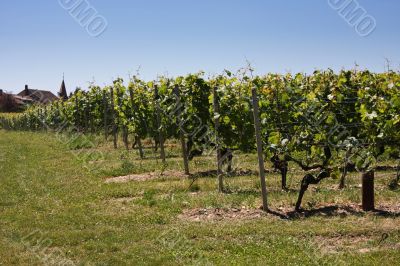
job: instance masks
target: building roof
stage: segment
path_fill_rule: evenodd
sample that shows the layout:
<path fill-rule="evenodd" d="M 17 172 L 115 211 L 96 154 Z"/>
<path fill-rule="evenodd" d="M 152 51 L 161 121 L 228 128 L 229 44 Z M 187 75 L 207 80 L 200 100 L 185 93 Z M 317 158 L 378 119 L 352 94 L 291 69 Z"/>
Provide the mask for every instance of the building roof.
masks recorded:
<path fill-rule="evenodd" d="M 33 99 L 32 98 L 28 96 L 29 97 L 14 95 L 13 96 L 17 104 L 20 105 L 28 104 L 33 103 Z"/>
<path fill-rule="evenodd" d="M 63 100 L 68 100 L 68 97 L 65 84 L 64 79 L 63 79 L 60 89 L 59 93 L 59 97 Z"/>
<path fill-rule="evenodd" d="M 32 98 L 31 99 L 35 102 L 44 104 L 49 103 L 58 100 L 58 97 L 51 92 L 49 91 L 41 90 L 37 90 L 25 88 L 26 89 L 17 94 L 19 96 Z"/>

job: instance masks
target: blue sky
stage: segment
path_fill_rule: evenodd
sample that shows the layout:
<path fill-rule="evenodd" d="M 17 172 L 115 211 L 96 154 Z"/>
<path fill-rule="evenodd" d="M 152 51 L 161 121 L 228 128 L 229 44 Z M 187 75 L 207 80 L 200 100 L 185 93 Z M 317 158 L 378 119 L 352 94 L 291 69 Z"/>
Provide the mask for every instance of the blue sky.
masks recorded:
<path fill-rule="evenodd" d="M 212 74 L 219 73 L 226 69 L 235 70 L 245 65 L 247 58 L 259 74 L 269 72 L 310 72 L 317 68 L 352 68 L 356 61 L 361 67 L 383 72 L 386 57 L 391 60 L 393 68 L 400 69 L 400 15 L 400 0 L 358 0 L 358 2 L 377 22 L 376 30 L 367 37 L 361 37 L 338 13 L 330 7 L 327 0 L 197 0 L 91 0 L 87 1 L 107 20 L 108 27 L 101 36 L 94 38 L 60 5 L 59 0 L 2 0 L 0 6 L 0 89 L 13 92 L 21 91 L 26 83 L 32 88 L 58 91 L 64 71 L 68 91 L 78 86 L 86 88 L 89 81 L 95 80 L 98 85 L 110 84 L 113 78 L 120 76 L 126 79 L 141 66 L 140 75 L 146 79 L 154 79 L 159 75 L 166 74 L 174 76 L 202 70 Z"/>

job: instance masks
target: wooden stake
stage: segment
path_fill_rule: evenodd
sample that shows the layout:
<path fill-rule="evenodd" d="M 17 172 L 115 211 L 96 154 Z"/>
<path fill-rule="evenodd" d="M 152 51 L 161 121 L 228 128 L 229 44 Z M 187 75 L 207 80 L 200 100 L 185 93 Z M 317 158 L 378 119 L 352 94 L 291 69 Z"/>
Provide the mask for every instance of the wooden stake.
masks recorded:
<path fill-rule="evenodd" d="M 371 211 L 375 210 L 374 193 L 374 171 L 369 171 L 371 172 L 366 172 L 362 173 L 362 207 L 364 211 Z"/>
<path fill-rule="evenodd" d="M 128 151 L 129 149 L 128 132 L 128 128 L 126 124 L 121 122 L 120 116 L 118 116 L 118 125 L 121 125 L 122 133 L 122 139 L 126 150 Z M 117 91 L 117 99 L 119 110 L 122 110 L 122 103 L 124 95 L 122 91 L 118 88 Z"/>
<path fill-rule="evenodd" d="M 221 149 L 219 141 L 219 136 L 220 116 L 220 112 L 219 99 L 217 91 L 217 87 L 213 87 L 213 103 L 214 117 L 215 137 L 216 141 L 217 161 L 217 168 L 218 184 L 219 192 L 223 192 L 224 190 L 223 176 L 222 169 L 222 156 Z"/>
<path fill-rule="evenodd" d="M 182 153 L 184 164 L 185 173 L 186 175 L 190 175 L 189 164 L 187 152 L 187 150 L 185 138 L 181 123 L 181 105 L 180 90 L 177 84 L 174 88 L 174 92 L 176 97 L 177 107 L 176 105 L 177 111 L 177 118 L 178 116 L 177 122 L 179 123 L 180 141 L 181 141 Z"/>
<path fill-rule="evenodd" d="M 132 114 L 133 117 L 136 110 L 136 113 L 139 113 L 139 111 L 137 108 L 137 107 L 134 102 L 133 93 L 134 95 L 133 90 L 132 88 L 129 88 L 130 99 L 132 108 L 131 110 Z M 142 145 L 140 136 L 137 134 L 136 133 L 135 140 L 138 146 L 140 157 L 142 159 L 144 158 L 144 154 Z M 140 123 L 142 123 L 142 121 L 143 120 L 139 119 Z M 135 119 L 138 119 L 136 116 Z"/>
<path fill-rule="evenodd" d="M 347 172 L 348 165 L 349 159 L 349 158 L 351 154 L 351 149 L 350 149 L 346 151 L 346 153 L 345 158 L 343 166 L 343 173 L 342 171 L 339 187 L 339 189 L 344 189 L 345 187 L 345 183 L 348 170 Z"/>
<path fill-rule="evenodd" d="M 89 121 L 88 106 L 85 106 L 84 109 L 84 121 L 85 119 L 84 124 L 84 133 L 87 133 L 88 131 L 89 125 Z"/>
<path fill-rule="evenodd" d="M 140 136 L 136 136 L 136 141 L 138 146 L 140 158 L 143 159 L 144 159 L 144 152 L 143 147 Z"/>
<path fill-rule="evenodd" d="M 107 92 L 103 91 L 103 98 L 104 114 L 104 135 L 106 142 L 108 139 L 108 126 L 107 121 L 108 105 L 107 100 L 106 93 Z"/>
<path fill-rule="evenodd" d="M 265 172 L 264 159 L 263 148 L 261 134 L 261 126 L 259 116 L 259 105 L 257 93 L 255 86 L 252 89 L 253 114 L 254 116 L 254 124 L 256 137 L 257 147 L 259 166 L 260 179 L 261 183 L 262 192 L 263 210 L 268 212 L 267 192 L 265 176 Z"/>
<path fill-rule="evenodd" d="M 111 114 L 112 128 L 113 134 L 113 138 L 114 148 L 117 149 L 117 130 L 115 122 L 115 117 L 114 100 L 114 92 L 112 86 L 110 89 L 111 108 L 110 112 Z"/>
<path fill-rule="evenodd" d="M 154 90 L 154 96 L 156 104 L 156 111 L 157 123 L 159 135 L 160 149 L 160 153 L 163 164 L 167 163 L 166 162 L 164 144 L 164 140 L 163 131 L 161 128 L 161 114 L 160 105 L 158 101 L 159 97 L 158 87 L 159 86 L 155 85 Z"/>
<path fill-rule="evenodd" d="M 76 106 L 75 110 L 76 108 L 75 112 L 76 110 L 75 119 L 75 125 L 78 131 L 80 131 L 80 118 L 79 114 L 80 112 L 78 99 L 79 98 L 75 97 L 75 108 Z"/>

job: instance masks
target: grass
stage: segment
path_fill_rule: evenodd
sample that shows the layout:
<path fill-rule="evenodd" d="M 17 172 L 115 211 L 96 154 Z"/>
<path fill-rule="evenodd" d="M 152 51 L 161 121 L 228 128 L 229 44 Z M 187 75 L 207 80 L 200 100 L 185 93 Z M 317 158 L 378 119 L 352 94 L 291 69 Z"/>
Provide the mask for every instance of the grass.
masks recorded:
<path fill-rule="evenodd" d="M 302 219 L 283 220 L 271 214 L 253 219 L 229 219 L 194 222 L 179 218 L 182 211 L 199 208 L 223 208 L 244 207 L 256 210 L 261 204 L 259 179 L 255 175 L 225 178 L 226 184 L 232 193 L 220 194 L 216 191 L 217 183 L 214 177 L 201 178 L 189 189 L 190 181 L 172 176 L 164 176 L 154 180 L 109 185 L 104 182 L 107 177 L 161 171 L 161 163 L 150 150 L 146 150 L 148 159 L 140 160 L 136 151 L 114 150 L 111 144 L 94 135 L 87 138 L 95 145 L 89 145 L 84 136 L 74 137 L 58 136 L 54 134 L 0 131 L 0 265 L 38 265 L 64 262 L 77 265 L 168 265 L 205 264 L 308 265 L 396 265 L 400 260 L 400 217 L 359 213 L 342 215 L 317 215 Z M 320 206 L 356 203 L 360 203 L 359 175 L 351 174 L 348 181 L 348 188 L 342 191 L 335 190 L 338 180 L 327 180 L 307 192 L 304 201 L 305 208 L 316 208 Z M 279 174 L 267 174 L 270 208 L 292 208 L 297 198 L 297 191 L 286 193 L 279 190 Z M 389 172 L 378 172 L 377 177 L 376 201 L 378 205 L 399 205 L 399 191 L 390 191 L 385 187 L 395 173 Z M 171 142 L 167 149 L 168 159 L 166 170 L 182 171 L 182 165 L 177 144 Z M 201 157 L 191 162 L 191 172 L 199 172 L 213 169 L 213 157 Z M 238 154 L 236 164 L 239 168 L 256 170 L 256 157 L 252 154 Z M 289 187 L 297 190 L 302 173 L 296 170 L 289 175 Z"/>

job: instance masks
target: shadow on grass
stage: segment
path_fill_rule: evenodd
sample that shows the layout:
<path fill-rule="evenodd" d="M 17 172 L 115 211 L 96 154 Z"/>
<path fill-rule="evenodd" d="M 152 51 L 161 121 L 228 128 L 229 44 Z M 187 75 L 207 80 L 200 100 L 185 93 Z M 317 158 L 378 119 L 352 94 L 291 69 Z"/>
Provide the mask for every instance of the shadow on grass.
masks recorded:
<path fill-rule="evenodd" d="M 248 170 L 236 170 L 230 173 L 223 173 L 224 177 L 228 177 L 226 178 L 232 177 L 251 176 L 257 175 L 259 174 L 258 171 Z M 216 170 L 207 170 L 209 171 L 204 171 L 195 173 L 190 176 L 193 178 L 204 178 L 217 177 L 218 173 L 218 171 Z"/>
<path fill-rule="evenodd" d="M 260 190 L 254 189 L 235 189 L 229 190 L 229 189 L 224 191 L 225 194 L 236 194 L 246 196 L 260 196 L 261 192 Z M 269 188 L 268 193 L 278 193 L 297 194 L 298 192 L 298 190 L 292 189 L 282 190 L 284 189 L 270 189 Z"/>
<path fill-rule="evenodd" d="M 158 155 L 147 155 L 143 158 L 138 158 L 133 160 L 136 161 L 148 161 L 157 160 L 161 160 L 161 157 Z M 173 159 L 180 158 L 180 156 L 179 155 L 171 154 L 166 154 L 165 158 L 168 159 Z"/>
<path fill-rule="evenodd" d="M 269 210 L 268 213 L 277 216 L 282 219 L 291 220 L 314 217 L 340 217 L 344 218 L 350 216 L 364 216 L 367 214 L 371 214 L 375 216 L 380 217 L 396 218 L 400 217 L 400 212 L 396 210 L 379 209 L 369 212 L 365 212 L 359 207 L 355 205 L 332 205 L 330 206 L 325 206 L 318 208 L 310 210 L 292 211 L 281 211 Z"/>

